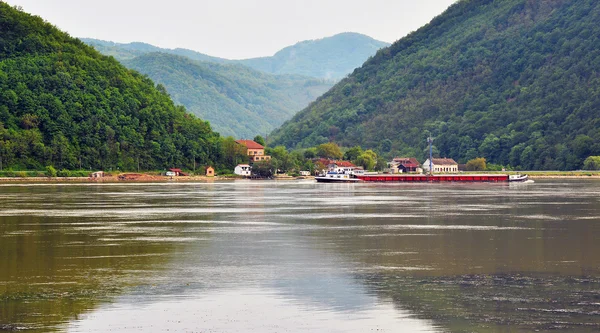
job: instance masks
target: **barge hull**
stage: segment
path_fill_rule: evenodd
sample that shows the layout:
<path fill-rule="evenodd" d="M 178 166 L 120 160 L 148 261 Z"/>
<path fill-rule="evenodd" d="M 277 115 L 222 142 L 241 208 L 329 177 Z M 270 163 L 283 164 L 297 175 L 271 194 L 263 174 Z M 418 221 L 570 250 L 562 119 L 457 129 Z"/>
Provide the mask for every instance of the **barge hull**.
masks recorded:
<path fill-rule="evenodd" d="M 356 177 L 363 181 L 380 182 L 509 182 L 509 175 L 430 175 L 361 175 Z"/>

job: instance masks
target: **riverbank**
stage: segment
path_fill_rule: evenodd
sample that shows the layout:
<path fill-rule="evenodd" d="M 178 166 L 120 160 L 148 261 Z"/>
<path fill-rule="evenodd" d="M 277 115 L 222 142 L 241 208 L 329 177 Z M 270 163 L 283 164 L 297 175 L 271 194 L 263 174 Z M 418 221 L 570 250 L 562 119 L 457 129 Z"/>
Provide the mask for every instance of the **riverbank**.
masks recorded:
<path fill-rule="evenodd" d="M 213 177 L 201 176 L 169 176 L 146 174 L 135 174 L 135 177 L 125 177 L 116 175 L 112 175 L 99 178 L 83 177 L 0 177 L 0 183 L 95 183 L 108 183 L 131 182 L 199 182 L 228 180 L 243 179 L 238 177 L 226 176 L 217 176 Z M 586 171 L 560 172 L 552 171 L 553 172 L 532 171 L 534 172 L 524 172 L 521 174 L 528 174 L 531 179 L 600 179 L 600 172 Z M 305 177 L 279 176 L 273 178 L 278 180 L 315 179 L 311 176 Z M 504 172 L 492 172 L 488 174 L 507 174 Z M 515 174 L 513 171 L 508 173 Z"/>
<path fill-rule="evenodd" d="M 213 177 L 201 176 L 176 176 L 147 175 L 143 174 L 134 178 L 133 177 L 125 178 L 119 178 L 119 176 L 107 176 L 99 178 L 83 177 L 0 177 L 0 183 L 71 183 L 110 183 L 133 182 L 191 182 L 225 180 L 237 179 L 233 177 L 227 177 L 217 176 Z"/>

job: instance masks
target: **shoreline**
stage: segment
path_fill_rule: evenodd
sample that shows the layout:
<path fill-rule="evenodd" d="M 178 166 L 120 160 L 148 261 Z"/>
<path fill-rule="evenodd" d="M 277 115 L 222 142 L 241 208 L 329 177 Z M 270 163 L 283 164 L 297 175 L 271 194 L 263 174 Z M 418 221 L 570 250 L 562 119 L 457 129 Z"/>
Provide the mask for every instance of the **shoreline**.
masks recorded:
<path fill-rule="evenodd" d="M 0 177 L 0 184 L 13 183 L 137 183 L 152 182 L 161 183 L 184 182 L 207 182 L 242 179 L 243 178 L 217 176 L 213 177 L 201 176 L 179 176 L 143 175 L 135 179 L 121 179 L 117 176 L 106 176 L 101 178 L 79 177 Z M 595 180 L 600 179 L 600 173 L 586 174 L 541 174 L 532 173 L 528 174 L 531 179 L 591 179 Z M 297 180 L 298 178 L 289 176 L 291 177 L 278 177 L 273 180 Z M 311 179 L 314 177 L 305 177 L 300 179 Z"/>

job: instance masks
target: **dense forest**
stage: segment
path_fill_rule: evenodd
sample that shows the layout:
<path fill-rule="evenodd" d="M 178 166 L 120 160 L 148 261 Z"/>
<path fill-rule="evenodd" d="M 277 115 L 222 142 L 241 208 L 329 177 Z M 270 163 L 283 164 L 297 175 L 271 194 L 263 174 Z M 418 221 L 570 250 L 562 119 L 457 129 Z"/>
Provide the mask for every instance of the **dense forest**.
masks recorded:
<path fill-rule="evenodd" d="M 521 169 L 570 170 L 581 168 L 585 159 L 591 155 L 600 155 L 600 24 L 600 2 L 593 0 L 556 0 L 540 1 L 518 0 L 461 0 L 427 25 L 379 52 L 323 96 L 270 135 L 269 142 L 295 148 L 308 147 L 331 141 L 347 147 L 356 145 L 376 149 L 385 156 L 402 155 L 424 159 L 428 136 L 433 135 L 436 155 L 451 157 L 463 163 L 476 157 L 485 157 L 489 162 Z"/>
<path fill-rule="evenodd" d="M 267 73 L 276 74 L 294 74 L 315 78 L 339 80 L 350 73 L 380 49 L 389 45 L 362 34 L 346 32 L 320 39 L 303 41 L 285 48 L 271 56 L 238 60 L 232 60 L 210 56 L 199 52 L 181 48 L 171 49 L 161 48 L 141 42 L 119 43 L 88 38 L 81 39 L 105 55 L 111 55 L 120 60 L 130 60 L 145 54 L 158 52 L 172 54 L 186 57 L 192 60 L 216 63 L 224 63 L 242 65 Z"/>
<path fill-rule="evenodd" d="M 266 135 L 333 86 L 334 82 L 329 80 L 309 78 L 296 75 L 273 75 L 257 71 L 245 66 L 194 61 L 185 57 L 163 53 L 148 53 L 129 60 L 122 60 L 124 65 L 147 75 L 156 82 L 164 85 L 170 95 L 176 103 L 184 105 L 188 111 L 210 122 L 212 127 L 222 135 L 240 138 L 251 138 L 258 134 Z"/>
<path fill-rule="evenodd" d="M 171 166 L 191 168 L 196 164 L 201 165 L 211 164 L 220 167 L 231 167 L 223 153 L 224 142 L 217 133 L 213 132 L 209 124 L 186 112 L 184 108 L 174 104 L 162 86 L 157 86 L 147 77 L 126 68 L 111 57 L 104 56 L 86 44 L 60 31 L 40 18 L 25 13 L 0 1 L 0 169 L 42 169 L 48 165 L 60 169 L 100 169 L 111 170 L 161 169 Z"/>

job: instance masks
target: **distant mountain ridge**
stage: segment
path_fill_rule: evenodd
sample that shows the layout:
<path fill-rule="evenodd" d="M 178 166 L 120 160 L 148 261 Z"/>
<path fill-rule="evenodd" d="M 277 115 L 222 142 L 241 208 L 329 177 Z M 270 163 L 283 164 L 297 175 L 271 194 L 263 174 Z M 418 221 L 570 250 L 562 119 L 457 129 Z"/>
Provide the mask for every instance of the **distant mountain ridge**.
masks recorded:
<path fill-rule="evenodd" d="M 570 170 L 581 168 L 583 160 L 589 155 L 600 155 L 600 2 L 596 0 L 557 0 L 539 1 L 517 0 L 461 0 L 422 28 L 382 50 L 325 94 L 269 136 L 270 145 L 281 144 L 290 147 L 309 147 L 330 141 L 349 147 L 356 145 L 377 149 L 383 154 L 425 157 L 427 135 L 435 136 L 435 151 L 441 156 L 452 157 L 462 163 L 476 157 L 485 157 L 489 162 L 521 169 Z"/>
<path fill-rule="evenodd" d="M 113 56 L 127 66 L 147 75 L 156 82 L 163 84 L 174 100 L 183 105 L 192 113 L 209 121 L 215 130 L 226 136 L 251 138 L 259 134 L 266 135 L 333 86 L 336 80 L 346 75 L 359 66 L 379 49 L 387 44 L 357 33 L 344 33 L 317 40 L 301 42 L 280 51 L 272 57 L 238 60 L 230 60 L 214 57 L 187 49 L 166 49 L 139 42 L 124 44 L 86 38 L 81 39 L 104 54 Z"/>
<path fill-rule="evenodd" d="M 263 57 L 240 60 L 232 60 L 211 56 L 198 52 L 182 48 L 170 49 L 162 48 L 141 42 L 125 43 L 118 43 L 88 38 L 80 38 L 86 43 L 94 47 L 103 54 L 111 55 L 120 60 L 129 60 L 149 52 L 160 52 L 184 56 L 194 60 L 220 63 L 241 64 L 263 72 L 274 74 L 295 74 L 318 78 L 333 79 L 341 79 L 361 65 L 378 50 L 389 45 L 389 43 L 378 41 L 365 35 L 347 32 L 315 40 L 303 41 L 291 46 L 286 47 L 270 57 Z"/>
<path fill-rule="evenodd" d="M 330 88 L 335 82 L 294 75 L 273 75 L 257 71 L 242 65 L 200 62 L 181 56 L 163 53 L 148 53 L 129 60 L 124 60 L 123 64 L 130 68 L 146 74 L 156 82 L 164 85 L 174 101 L 185 106 L 189 112 L 209 121 L 214 129 L 224 136 L 233 136 L 239 138 L 252 138 L 258 134 L 265 136 L 271 131 Z"/>

